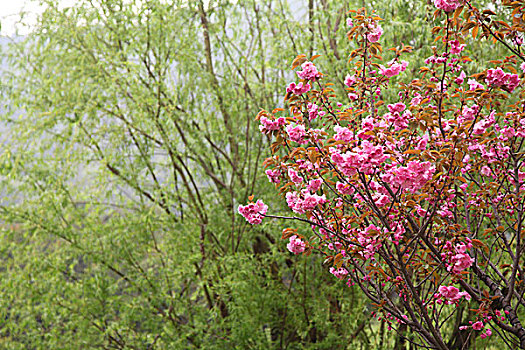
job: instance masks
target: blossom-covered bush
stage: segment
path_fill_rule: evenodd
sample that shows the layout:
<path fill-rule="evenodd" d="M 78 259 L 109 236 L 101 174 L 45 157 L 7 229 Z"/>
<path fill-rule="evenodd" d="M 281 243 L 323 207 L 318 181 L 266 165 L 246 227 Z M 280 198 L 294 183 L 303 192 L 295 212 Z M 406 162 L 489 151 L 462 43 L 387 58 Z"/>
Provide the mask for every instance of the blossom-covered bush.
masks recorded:
<path fill-rule="evenodd" d="M 261 111 L 258 115 L 264 133 L 275 137 L 271 149 L 273 155 L 265 160 L 266 173 L 284 197 L 293 215 L 285 218 L 309 224 L 307 230 L 285 229 L 283 239 L 289 239 L 288 248 L 294 254 L 316 252 L 325 255 L 330 272 L 349 286 L 359 286 L 377 309 L 373 314 L 388 323 L 390 329 L 411 328 L 420 339 L 410 340 L 417 346 L 445 349 L 450 347 L 446 330 L 451 328 L 469 335 L 464 339 L 485 338 L 497 333 L 507 346 L 525 348 L 525 330 L 519 317 L 525 302 L 523 221 L 525 217 L 525 112 L 523 74 L 525 55 L 521 54 L 522 33 L 525 29 L 525 10 L 518 2 L 502 1 L 512 14 L 509 23 L 497 20 L 492 10 L 478 10 L 470 1 L 434 0 L 437 25 L 433 30 L 436 45 L 422 68 L 411 67 L 402 57 L 411 53 L 411 47 L 402 44 L 392 49 L 393 58 L 386 63 L 379 43 L 382 32 L 379 17 L 360 8 L 348 21 L 348 37 L 358 47 L 348 55 L 354 66 L 349 72 L 343 72 L 346 94 L 339 97 L 327 79 L 305 55 L 297 56 L 292 65 L 300 79 L 286 87 L 287 110 Z M 510 51 L 508 56 L 491 61 L 492 68 L 477 72 L 467 54 L 471 35 L 473 39 L 486 38 L 503 45 Z M 419 71 L 419 79 L 404 82 L 403 73 L 408 69 Z M 394 100 L 385 100 L 387 90 L 396 91 Z M 285 118 L 285 125 L 269 129 L 269 123 L 280 123 Z M 259 211 L 256 218 L 268 216 L 265 209 Z M 464 318 L 462 313 L 465 307 L 473 311 Z M 244 216 L 253 222 L 254 214 Z M 468 339 L 461 346 L 468 348 Z"/>

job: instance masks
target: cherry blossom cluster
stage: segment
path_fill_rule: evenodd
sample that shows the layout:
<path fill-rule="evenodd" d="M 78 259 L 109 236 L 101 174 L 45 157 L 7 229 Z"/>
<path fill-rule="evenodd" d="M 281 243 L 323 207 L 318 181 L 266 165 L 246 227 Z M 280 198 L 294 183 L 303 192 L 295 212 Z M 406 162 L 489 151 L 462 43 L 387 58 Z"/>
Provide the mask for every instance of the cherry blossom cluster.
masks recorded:
<path fill-rule="evenodd" d="M 385 321 L 391 330 L 403 324 L 415 329 L 425 342 L 437 348 L 444 348 L 438 333 L 443 324 L 458 318 L 450 316 L 459 309 L 445 306 L 466 303 L 477 314 L 459 330 L 477 333 L 482 339 L 493 335 L 489 325 L 507 329 L 520 329 L 510 304 L 497 306 L 497 301 L 503 304 L 515 296 L 501 287 L 509 283 L 521 289 L 522 277 L 513 257 L 525 250 L 514 250 L 525 194 L 525 161 L 521 156 L 525 142 L 525 98 L 522 81 L 524 74 L 514 74 L 519 66 L 525 74 L 525 65 L 515 57 L 506 57 L 498 67 L 477 71 L 478 67 L 470 63 L 467 32 L 477 25 L 476 32 L 490 21 L 474 22 L 482 15 L 463 0 L 434 0 L 436 15 L 445 21 L 434 31 L 440 35 L 419 74 L 410 82 L 407 78 L 407 62 L 401 58 L 412 50 L 403 44 L 391 49 L 392 55 L 386 60 L 379 56 L 382 31 L 379 17 L 360 9 L 353 18 L 347 18 L 348 38 L 355 41 L 359 48 L 350 53 L 350 60 L 360 60 L 347 72 L 341 72 L 344 82 L 342 99 L 336 89 L 325 83 L 326 78 L 313 62 L 315 57 L 298 56 L 291 65 L 296 69 L 297 80 L 286 87 L 286 109 L 259 112 L 260 132 L 272 139 L 271 154 L 264 162 L 266 177 L 284 197 L 290 211 L 286 218 L 308 224 L 307 233 L 282 235 L 288 250 L 295 254 L 318 252 L 325 256 L 331 274 L 349 286 L 359 286 L 377 305 L 376 317 Z M 251 224 L 259 224 L 268 208 L 260 201 L 239 207 L 239 211 Z M 503 306 L 508 317 L 498 312 Z M 486 36 L 491 31 L 481 29 Z M 397 88 L 396 93 L 384 93 Z"/>
<path fill-rule="evenodd" d="M 287 249 L 291 252 L 295 254 L 299 254 L 305 251 L 306 247 L 306 244 L 301 239 L 296 236 L 298 235 L 294 235 L 289 238 L 289 242 L 287 245 Z"/>
<path fill-rule="evenodd" d="M 506 88 L 510 92 L 514 91 L 514 89 L 518 86 L 520 82 L 520 77 L 516 74 L 506 73 L 499 67 L 495 69 L 488 69 L 485 80 L 488 85 L 491 85 Z"/>
<path fill-rule="evenodd" d="M 459 292 L 459 289 L 453 286 L 440 286 L 437 293 L 433 297 L 438 298 L 437 303 L 441 303 L 445 302 L 445 304 L 456 304 L 463 298 L 468 301 L 472 297 L 466 292 Z"/>
<path fill-rule="evenodd" d="M 437 8 L 442 10 L 446 12 L 450 12 L 453 11 L 460 6 L 460 1 L 458 0 L 434 0 L 434 4 Z"/>
<path fill-rule="evenodd" d="M 262 200 L 257 200 L 257 202 L 248 204 L 244 206 L 240 205 L 238 208 L 238 212 L 251 224 L 260 224 L 265 214 L 267 213 L 268 207 Z"/>

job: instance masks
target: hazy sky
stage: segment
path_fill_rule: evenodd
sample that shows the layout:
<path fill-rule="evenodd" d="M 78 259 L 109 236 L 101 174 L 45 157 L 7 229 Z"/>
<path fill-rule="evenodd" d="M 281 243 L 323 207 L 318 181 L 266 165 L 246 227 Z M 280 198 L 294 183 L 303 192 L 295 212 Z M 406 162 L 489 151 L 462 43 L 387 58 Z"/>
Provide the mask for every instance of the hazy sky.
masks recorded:
<path fill-rule="evenodd" d="M 28 12 L 25 22 L 34 23 L 35 14 L 42 12 L 43 8 L 37 5 L 38 1 L 22 0 L 0 0 L 0 20 L 1 26 L 0 35 L 12 35 L 15 33 L 15 29 L 18 28 L 20 36 L 28 33 L 29 28 L 15 25 L 19 18 L 18 13 L 23 10 L 23 11 Z M 71 6 L 76 0 L 55 0 L 63 6 Z"/>

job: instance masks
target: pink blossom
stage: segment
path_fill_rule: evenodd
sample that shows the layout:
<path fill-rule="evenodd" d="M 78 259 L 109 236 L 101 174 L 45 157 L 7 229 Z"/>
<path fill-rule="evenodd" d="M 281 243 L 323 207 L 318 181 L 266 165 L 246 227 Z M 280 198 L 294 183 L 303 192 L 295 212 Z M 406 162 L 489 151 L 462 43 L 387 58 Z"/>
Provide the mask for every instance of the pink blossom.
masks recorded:
<path fill-rule="evenodd" d="M 461 273 L 464 270 L 468 268 L 473 265 L 473 260 L 466 252 L 467 246 L 461 243 L 456 245 L 455 250 L 456 254 L 451 256 L 447 270 L 457 274 Z"/>
<path fill-rule="evenodd" d="M 383 33 L 383 30 L 381 26 L 379 25 L 375 25 L 377 26 L 372 27 L 370 32 L 367 35 L 367 37 L 368 41 L 373 43 L 379 41 L 380 38 Z"/>
<path fill-rule="evenodd" d="M 389 196 L 383 194 L 375 193 L 372 198 L 375 203 L 378 207 L 382 207 L 390 203 L 390 201 Z"/>
<path fill-rule="evenodd" d="M 281 117 L 273 121 L 263 116 L 264 117 L 261 117 L 260 121 L 262 125 L 258 126 L 261 132 L 266 134 L 274 130 L 279 130 L 281 126 L 285 125 L 285 118 Z"/>
<path fill-rule="evenodd" d="M 391 104 L 387 106 L 390 112 L 390 113 L 385 114 L 384 118 L 389 122 L 394 125 L 396 131 L 404 129 L 408 127 L 408 119 L 412 116 L 411 112 L 407 109 L 402 115 L 401 113 L 406 107 L 404 103 L 400 102 L 395 104 Z"/>
<path fill-rule="evenodd" d="M 239 205 L 238 210 L 239 214 L 240 214 L 251 224 L 260 224 L 262 221 L 262 219 L 267 212 L 268 206 L 264 204 L 260 199 L 255 203 L 250 203 L 245 206 Z"/>
<path fill-rule="evenodd" d="M 287 249 L 291 252 L 295 254 L 299 254 L 305 251 L 306 245 L 302 240 L 295 235 L 294 235 L 289 238 L 289 242 L 287 245 Z"/>
<path fill-rule="evenodd" d="M 398 102 L 394 104 L 389 104 L 387 107 L 390 112 L 393 113 L 399 113 L 405 110 L 406 106 L 405 104 L 401 102 Z"/>
<path fill-rule="evenodd" d="M 371 117 L 367 117 L 362 120 L 361 126 L 361 130 L 357 133 L 357 137 L 365 140 L 369 139 L 373 137 L 371 132 L 373 131 L 376 125 L 374 118 Z"/>
<path fill-rule="evenodd" d="M 334 131 L 337 133 L 334 135 L 334 139 L 339 141 L 351 142 L 349 141 L 353 140 L 354 136 L 353 132 L 349 129 L 345 127 L 342 127 L 338 125 L 334 126 Z"/>
<path fill-rule="evenodd" d="M 525 62 L 523 62 L 520 66 L 520 68 L 524 74 L 525 72 Z"/>
<path fill-rule="evenodd" d="M 471 121 L 475 119 L 480 109 L 478 105 L 474 105 L 470 108 L 466 106 L 463 107 L 462 113 L 460 117 L 458 117 L 458 123 L 462 123 L 466 121 Z"/>
<path fill-rule="evenodd" d="M 490 167 L 489 167 L 485 165 L 483 167 L 482 165 L 481 171 L 480 169 L 481 174 L 485 176 L 489 176 L 491 175 L 491 171 Z"/>
<path fill-rule="evenodd" d="M 460 6 L 460 4 L 458 0 L 434 0 L 434 4 L 437 8 L 442 10 L 446 12 L 450 12 L 455 10 L 456 8 Z"/>
<path fill-rule="evenodd" d="M 418 215 L 422 217 L 426 216 L 427 211 L 419 205 L 416 205 L 416 211 Z"/>
<path fill-rule="evenodd" d="M 397 75 L 406 70 L 408 63 L 409 62 L 403 61 L 400 63 L 393 63 L 387 68 L 383 67 L 385 66 L 380 65 L 380 74 L 381 74 L 387 77 L 392 77 Z"/>
<path fill-rule="evenodd" d="M 353 187 L 347 184 L 341 183 L 342 182 L 337 182 L 336 184 L 336 188 L 339 193 L 345 195 L 353 194 L 355 191 Z"/>
<path fill-rule="evenodd" d="M 353 27 L 353 23 L 352 18 L 347 18 L 346 21 L 347 26 L 349 27 Z"/>
<path fill-rule="evenodd" d="M 379 236 L 380 230 L 375 225 L 371 224 L 363 231 L 359 231 L 358 234 L 357 239 L 359 243 L 364 249 L 361 253 L 365 259 L 372 259 L 376 251 L 380 248 L 382 244 L 379 240 Z"/>
<path fill-rule="evenodd" d="M 265 172 L 268 178 L 271 183 L 279 184 L 280 182 L 280 177 L 281 173 L 279 169 L 276 169 L 272 170 L 266 170 Z"/>
<path fill-rule="evenodd" d="M 492 85 L 505 88 L 511 92 L 519 85 L 520 80 L 517 74 L 506 73 L 499 67 L 496 69 L 488 69 L 487 74 L 485 80 L 488 85 Z"/>
<path fill-rule="evenodd" d="M 383 180 L 392 183 L 395 187 L 404 189 L 413 192 L 417 191 L 423 187 L 429 180 L 431 180 L 435 170 L 435 167 L 429 162 L 410 161 L 406 167 L 393 168 L 389 173 L 383 175 Z"/>
<path fill-rule="evenodd" d="M 492 334 L 492 333 L 491 329 L 489 329 L 487 328 L 484 333 L 483 333 L 479 336 L 483 339 L 484 339 L 491 336 Z"/>
<path fill-rule="evenodd" d="M 480 135 L 484 134 L 487 129 L 495 123 L 495 111 L 492 111 L 488 118 L 480 121 L 475 124 L 473 128 L 473 133 L 476 135 Z"/>
<path fill-rule="evenodd" d="M 348 271 L 344 268 L 342 267 L 338 269 L 331 267 L 329 270 L 331 274 L 333 274 L 336 278 L 341 279 L 345 278 L 348 274 Z"/>
<path fill-rule="evenodd" d="M 479 330 L 483 329 L 484 326 L 483 323 L 484 322 L 478 321 L 473 324 L 472 323 L 472 328 L 475 330 Z"/>
<path fill-rule="evenodd" d="M 469 84 L 469 90 L 484 89 L 484 86 L 476 81 L 475 79 L 470 79 L 466 82 Z"/>
<path fill-rule="evenodd" d="M 358 170 L 363 172 L 368 175 L 374 173 L 379 165 L 380 165 L 389 157 L 384 154 L 384 146 L 376 146 L 365 139 L 360 146 L 362 147 L 356 147 L 342 155 L 335 149 L 331 149 L 332 154 L 331 158 L 338 168 L 344 175 L 349 176 L 355 174 Z"/>
<path fill-rule="evenodd" d="M 416 93 L 412 99 L 410 103 L 411 106 L 415 106 L 420 104 L 422 100 L 422 96 L 418 93 Z"/>
<path fill-rule="evenodd" d="M 424 134 L 419 140 L 417 143 L 416 149 L 421 150 L 422 150 L 426 149 L 429 139 L 429 138 L 428 134 Z"/>
<path fill-rule="evenodd" d="M 465 44 L 460 44 L 458 40 L 451 40 L 453 41 L 449 41 L 449 43 L 451 46 L 450 52 L 453 54 L 459 54 L 464 50 L 465 46 Z"/>
<path fill-rule="evenodd" d="M 398 223 L 393 234 L 393 236 L 391 239 L 394 244 L 398 245 L 400 241 L 403 237 L 406 231 L 403 225 Z"/>
<path fill-rule="evenodd" d="M 358 95 L 355 93 L 348 93 L 348 98 L 352 101 L 354 101 L 358 99 Z"/>
<path fill-rule="evenodd" d="M 318 179 L 314 179 L 310 180 L 307 186 L 307 189 L 311 192 L 315 192 L 319 190 L 322 184 L 323 180 L 319 178 Z"/>
<path fill-rule="evenodd" d="M 303 214 L 310 211 L 314 210 L 317 205 L 323 204 L 327 202 L 325 195 L 320 196 L 315 194 L 311 194 L 307 192 L 302 194 L 303 198 L 296 192 L 288 192 L 286 195 L 286 200 L 289 207 L 295 212 L 299 214 Z"/>
<path fill-rule="evenodd" d="M 454 80 L 456 84 L 460 85 L 463 84 L 464 80 L 466 77 L 466 75 L 464 71 L 461 71 L 459 76 Z"/>
<path fill-rule="evenodd" d="M 290 124 L 286 126 L 286 131 L 290 138 L 290 140 L 301 144 L 307 144 L 308 142 L 309 141 L 305 140 L 306 133 L 304 125 L 299 124 L 299 125 L 294 126 Z"/>
<path fill-rule="evenodd" d="M 351 75 L 347 75 L 344 82 L 346 86 L 351 87 L 357 80 L 355 76 L 356 75 L 349 76 Z"/>
<path fill-rule="evenodd" d="M 501 133 L 504 137 L 509 138 L 514 137 L 516 134 L 516 130 L 513 128 L 509 126 L 507 126 L 501 130 Z"/>
<path fill-rule="evenodd" d="M 303 84 L 301 81 L 299 84 L 295 84 L 295 82 L 293 82 L 289 84 L 286 91 L 289 92 L 296 94 L 296 95 L 300 95 L 309 91 L 311 87 L 309 84 Z"/>
<path fill-rule="evenodd" d="M 301 65 L 302 71 L 298 71 L 296 72 L 298 76 L 302 79 L 314 81 L 319 78 L 321 77 L 321 73 L 319 73 L 317 69 L 313 63 L 309 61 L 305 62 Z"/>
<path fill-rule="evenodd" d="M 309 120 L 311 121 L 315 119 L 319 114 L 319 106 L 313 103 L 308 103 L 307 108 L 308 108 L 308 112 Z"/>
<path fill-rule="evenodd" d="M 288 170 L 288 175 L 291 181 L 297 184 L 301 183 L 303 180 L 303 178 L 299 176 L 299 175 L 294 169 L 290 168 Z"/>
<path fill-rule="evenodd" d="M 466 300 L 471 300 L 471 296 L 466 292 L 459 292 L 458 288 L 457 288 L 453 286 L 440 286 L 438 290 L 440 292 L 436 294 L 435 295 L 436 298 L 441 298 L 445 299 L 447 304 L 450 304 L 458 302 L 463 296 Z"/>

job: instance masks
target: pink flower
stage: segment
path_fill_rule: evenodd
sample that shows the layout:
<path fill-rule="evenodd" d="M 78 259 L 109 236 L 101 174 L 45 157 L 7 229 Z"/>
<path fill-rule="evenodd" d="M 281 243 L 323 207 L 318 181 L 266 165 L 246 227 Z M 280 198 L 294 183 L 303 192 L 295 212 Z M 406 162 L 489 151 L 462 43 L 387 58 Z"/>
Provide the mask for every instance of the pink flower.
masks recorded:
<path fill-rule="evenodd" d="M 525 73 L 525 62 L 521 64 L 520 67 L 523 73 Z"/>
<path fill-rule="evenodd" d="M 359 243 L 363 248 L 363 250 L 361 253 L 365 259 L 372 259 L 375 253 L 382 245 L 379 239 L 379 235 L 380 231 L 375 225 L 371 224 L 363 231 L 359 231 L 357 239 Z"/>
<path fill-rule="evenodd" d="M 373 195 L 373 200 L 378 207 L 381 207 L 386 205 L 390 203 L 390 200 L 388 196 L 383 194 L 379 194 L 377 193 Z"/>
<path fill-rule="evenodd" d="M 457 244 L 455 248 L 456 254 L 451 256 L 447 270 L 457 274 L 461 273 L 464 270 L 468 268 L 472 265 L 474 261 L 466 252 L 467 246 L 461 243 Z"/>
<path fill-rule="evenodd" d="M 354 137 L 353 133 L 350 129 L 337 125 L 335 126 L 334 127 L 334 131 L 337 133 L 334 135 L 334 139 L 340 141 L 350 142 Z"/>
<path fill-rule="evenodd" d="M 489 329 L 487 328 L 484 334 L 481 335 L 481 336 L 483 339 L 487 337 L 489 337 L 493 334 L 492 333 L 491 329 Z"/>
<path fill-rule="evenodd" d="M 358 95 L 355 93 L 350 93 L 349 92 L 348 97 L 351 101 L 354 101 L 358 99 Z"/>
<path fill-rule="evenodd" d="M 466 82 L 469 84 L 469 89 L 472 90 L 480 89 L 484 89 L 484 86 L 476 81 L 475 79 L 470 79 Z"/>
<path fill-rule="evenodd" d="M 297 95 L 300 95 L 309 91 L 311 87 L 309 84 L 303 84 L 301 81 L 298 85 L 293 82 L 289 84 L 286 91 L 289 92 L 293 93 Z"/>
<path fill-rule="evenodd" d="M 342 155 L 336 149 L 332 148 L 331 151 L 332 152 L 331 159 L 342 173 L 347 176 L 350 176 L 354 174 L 359 170 L 368 175 L 372 174 L 376 171 L 378 166 L 382 164 L 388 157 L 388 156 L 384 154 L 384 146 L 376 146 L 365 139 L 361 144 L 361 147 L 356 147 Z"/>
<path fill-rule="evenodd" d="M 429 139 L 429 138 L 428 134 L 424 134 L 419 140 L 416 147 L 418 150 L 425 150 L 427 146 Z"/>
<path fill-rule="evenodd" d="M 268 178 L 271 183 L 279 184 L 280 182 L 280 177 L 281 173 L 279 169 L 276 169 L 272 170 L 266 170 L 265 172 Z"/>
<path fill-rule="evenodd" d="M 345 278 L 348 273 L 348 271 L 344 268 L 342 267 L 338 269 L 336 269 L 333 267 L 332 266 L 329 270 L 331 274 L 333 274 L 336 278 L 341 279 Z"/>
<path fill-rule="evenodd" d="M 395 104 L 391 104 L 387 106 L 390 112 L 384 115 L 384 118 L 389 122 L 394 125 L 396 131 L 404 129 L 408 127 L 408 119 L 412 116 L 411 112 L 407 109 L 402 115 L 401 112 L 406 108 L 405 103 L 399 102 Z"/>
<path fill-rule="evenodd" d="M 457 302 L 463 297 L 467 300 L 471 299 L 470 295 L 466 292 L 459 292 L 458 288 L 457 288 L 453 286 L 440 286 L 438 290 L 440 292 L 435 295 L 435 297 L 440 297 L 447 300 L 447 304 L 451 304 Z"/>
<path fill-rule="evenodd" d="M 480 169 L 481 174 L 485 176 L 489 176 L 491 175 L 491 171 L 490 167 L 489 167 L 485 165 L 483 167 L 482 165 L 481 171 Z"/>
<path fill-rule="evenodd" d="M 355 76 L 356 75 L 349 76 L 351 75 L 347 75 L 345 78 L 344 84 L 349 87 L 351 87 L 357 80 Z"/>
<path fill-rule="evenodd" d="M 488 85 L 491 85 L 505 88 L 511 92 L 519 85 L 520 80 L 518 75 L 516 74 L 505 73 L 499 66 L 497 69 L 488 69 L 487 74 L 485 80 Z"/>
<path fill-rule="evenodd" d="M 320 114 L 319 111 L 319 106 L 313 103 L 308 103 L 307 108 L 308 108 L 308 112 L 309 120 L 311 121 L 315 119 Z"/>
<path fill-rule="evenodd" d="M 274 130 L 279 130 L 281 126 L 285 125 L 285 118 L 281 117 L 273 121 L 263 116 L 264 117 L 261 117 L 260 121 L 262 125 L 259 126 L 260 131 L 263 133 L 267 134 Z"/>
<path fill-rule="evenodd" d="M 374 129 L 376 125 L 375 121 L 373 117 L 367 117 L 362 120 L 361 126 L 361 130 L 357 133 L 357 137 L 365 140 L 369 139 L 373 137 L 371 133 Z"/>
<path fill-rule="evenodd" d="M 307 189 L 311 192 L 315 192 L 319 190 L 322 184 L 323 180 L 319 178 L 318 179 L 314 179 L 310 180 L 307 186 Z"/>
<path fill-rule="evenodd" d="M 321 205 L 327 202 L 325 195 L 320 196 L 315 194 L 311 194 L 306 191 L 306 193 L 302 193 L 303 199 L 298 193 L 294 191 L 295 192 L 288 192 L 286 195 L 286 200 L 289 207 L 295 212 L 299 214 L 303 214 L 310 211 L 314 210 L 317 205 Z"/>
<path fill-rule="evenodd" d="M 299 254 L 305 251 L 306 246 L 305 242 L 301 241 L 296 235 L 294 235 L 289 238 L 289 242 L 287 245 L 287 249 L 291 252 L 295 254 Z"/>
<path fill-rule="evenodd" d="M 461 116 L 459 117 L 458 118 L 458 123 L 462 123 L 466 121 L 470 121 L 474 120 L 480 109 L 479 106 L 474 104 L 473 106 L 469 108 L 470 107 L 465 106 L 463 107 Z"/>
<path fill-rule="evenodd" d="M 380 38 L 383 33 L 382 27 L 380 25 L 376 25 L 376 26 L 371 28 L 371 30 L 367 35 L 367 37 L 368 41 L 373 43 L 379 41 Z"/>
<path fill-rule="evenodd" d="M 290 140 L 301 144 L 307 144 L 308 142 L 309 141 L 305 140 L 306 133 L 304 125 L 299 124 L 299 125 L 294 126 L 290 124 L 286 126 L 286 131 L 290 138 Z"/>
<path fill-rule="evenodd" d="M 417 191 L 423 187 L 427 182 L 431 180 L 435 170 L 435 167 L 429 162 L 410 161 L 406 167 L 393 168 L 391 171 L 383 176 L 383 180 L 392 183 L 395 187 L 407 190 L 413 192 Z"/>
<path fill-rule="evenodd" d="M 296 184 L 298 184 L 302 182 L 303 180 L 303 178 L 299 176 L 299 175 L 294 169 L 290 168 L 288 170 L 288 175 L 290 178 L 290 180 Z"/>
<path fill-rule="evenodd" d="M 412 99 L 410 103 L 411 106 L 415 106 L 420 104 L 422 100 L 422 96 L 418 93 L 416 93 Z"/>
<path fill-rule="evenodd" d="M 268 206 L 264 204 L 260 199 L 255 203 L 250 203 L 245 206 L 239 205 L 238 210 L 239 214 L 240 214 L 251 224 L 260 224 L 262 221 L 262 219 L 267 212 Z"/>
<path fill-rule="evenodd" d="M 406 232 L 406 231 L 403 225 L 402 224 L 398 224 L 396 227 L 395 231 L 392 238 L 391 239 L 394 244 L 398 245 L 400 241 L 403 237 Z"/>
<path fill-rule="evenodd" d="M 455 79 L 455 83 L 459 85 L 463 84 L 464 80 L 466 77 L 466 75 L 464 71 L 461 71 L 460 75 Z"/>
<path fill-rule="evenodd" d="M 400 63 L 393 63 L 387 68 L 383 67 L 385 66 L 380 65 L 380 74 L 381 74 L 387 77 L 392 77 L 397 75 L 406 70 L 408 63 L 409 62 L 403 61 Z"/>
<path fill-rule="evenodd" d="M 406 108 L 405 104 L 401 102 L 398 102 L 394 104 L 389 104 L 387 107 L 390 112 L 393 113 L 398 113 L 402 112 Z"/>
<path fill-rule="evenodd" d="M 460 44 L 458 40 L 453 40 L 449 42 L 451 46 L 451 48 L 450 52 L 453 54 L 459 54 L 464 50 L 465 46 L 465 44 Z"/>
<path fill-rule="evenodd" d="M 319 78 L 321 77 L 321 73 L 319 73 L 317 69 L 313 63 L 308 61 L 301 65 L 302 71 L 297 71 L 297 75 L 302 79 L 314 81 Z"/>
<path fill-rule="evenodd" d="M 480 321 L 475 322 L 472 326 L 473 329 L 475 330 L 479 330 L 483 329 L 484 326 L 482 322 Z"/>
<path fill-rule="evenodd" d="M 346 21 L 347 26 L 349 27 L 353 27 L 353 23 L 352 18 L 347 18 Z"/>
<path fill-rule="evenodd" d="M 484 134 L 487 129 L 495 123 L 495 111 L 492 111 L 488 118 L 480 121 L 475 124 L 473 128 L 473 133 L 476 135 L 480 135 Z"/>
<path fill-rule="evenodd" d="M 344 184 L 340 182 L 337 182 L 336 184 L 336 188 L 339 193 L 345 195 L 349 195 L 354 193 L 355 192 L 354 188 L 347 184 Z"/>
<path fill-rule="evenodd" d="M 439 9 L 441 9 L 446 12 L 450 12 L 455 10 L 456 8 L 460 6 L 460 4 L 458 0 L 434 0 L 434 5 Z"/>

